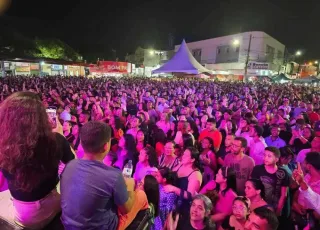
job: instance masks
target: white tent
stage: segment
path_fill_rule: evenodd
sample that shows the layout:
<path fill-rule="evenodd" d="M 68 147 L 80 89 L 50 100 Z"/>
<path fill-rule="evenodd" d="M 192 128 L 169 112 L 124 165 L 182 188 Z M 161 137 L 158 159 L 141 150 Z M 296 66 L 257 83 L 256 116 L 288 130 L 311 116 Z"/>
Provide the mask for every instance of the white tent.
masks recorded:
<path fill-rule="evenodd" d="M 184 39 L 179 49 L 175 55 L 167 62 L 162 66 L 159 68 L 152 71 L 153 75 L 155 73 L 179 73 L 194 74 L 207 73 L 211 74 L 212 72 L 201 65 L 193 56 L 189 50 L 185 42 L 185 40 Z"/>

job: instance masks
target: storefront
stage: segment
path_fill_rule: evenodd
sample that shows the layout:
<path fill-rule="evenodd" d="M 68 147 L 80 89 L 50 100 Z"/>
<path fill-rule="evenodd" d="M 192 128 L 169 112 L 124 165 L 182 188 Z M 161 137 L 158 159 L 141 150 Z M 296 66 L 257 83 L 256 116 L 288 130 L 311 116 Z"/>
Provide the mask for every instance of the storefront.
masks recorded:
<path fill-rule="evenodd" d="M 51 64 L 41 64 L 41 75 L 43 76 L 50 75 L 50 76 L 52 75 L 52 71 Z"/>
<path fill-rule="evenodd" d="M 64 75 L 64 70 L 63 65 L 52 64 L 51 67 L 51 74 L 54 75 Z"/>
<path fill-rule="evenodd" d="M 39 75 L 40 71 L 40 67 L 39 63 L 31 63 L 30 66 L 30 74 L 33 75 Z"/>
<path fill-rule="evenodd" d="M 85 70 L 84 66 L 79 66 L 67 65 L 69 66 L 65 66 L 65 71 L 66 71 L 68 76 L 85 76 Z"/>
<path fill-rule="evenodd" d="M 30 63 L 16 62 L 15 63 L 15 74 L 18 75 L 29 75 L 30 73 Z"/>
<path fill-rule="evenodd" d="M 104 76 L 111 75 L 115 76 L 117 75 L 122 76 L 131 73 L 131 63 L 125 62 L 121 62 L 105 61 L 101 61 L 96 65 L 94 64 L 90 65 L 89 70 L 90 70 L 90 74 L 96 76 Z"/>

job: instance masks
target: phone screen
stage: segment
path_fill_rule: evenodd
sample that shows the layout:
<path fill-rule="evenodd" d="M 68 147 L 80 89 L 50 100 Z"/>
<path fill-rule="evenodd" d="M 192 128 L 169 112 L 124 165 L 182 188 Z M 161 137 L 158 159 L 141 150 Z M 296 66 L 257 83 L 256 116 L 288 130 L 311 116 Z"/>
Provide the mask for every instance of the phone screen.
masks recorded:
<path fill-rule="evenodd" d="M 47 110 L 46 108 L 46 111 L 48 115 L 50 121 L 53 126 L 53 128 L 55 128 L 57 124 L 56 123 L 56 109 L 52 108 L 48 108 Z"/>

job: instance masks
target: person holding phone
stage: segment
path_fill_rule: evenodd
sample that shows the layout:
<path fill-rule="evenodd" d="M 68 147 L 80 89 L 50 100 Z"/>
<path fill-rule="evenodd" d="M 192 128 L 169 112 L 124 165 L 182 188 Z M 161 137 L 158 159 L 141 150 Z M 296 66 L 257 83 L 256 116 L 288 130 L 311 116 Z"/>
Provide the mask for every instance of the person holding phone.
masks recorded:
<path fill-rule="evenodd" d="M 305 215 L 307 209 L 311 209 L 315 211 L 317 215 L 315 216 L 319 217 L 320 213 L 320 171 L 320 152 L 309 152 L 306 157 L 304 165 L 304 170 L 306 173 L 304 176 L 303 170 L 300 163 L 297 163 L 297 169 L 294 170 L 292 175 L 294 180 L 300 185 L 300 189 L 296 192 L 295 197 L 293 204 L 293 210 L 297 213 L 301 215 Z"/>
<path fill-rule="evenodd" d="M 19 92 L 11 95 L 0 105 L 0 129 L 2 133 L 0 140 L 0 169 L 8 182 L 9 190 L 0 193 L 0 217 L 12 223 L 14 222 L 22 226 L 30 228 L 43 228 L 61 211 L 60 200 L 60 196 L 56 188 L 59 181 L 58 174 L 58 166 L 60 161 L 66 164 L 74 158 L 69 144 L 63 136 L 61 125 L 56 116 L 57 127 L 53 130 L 44 106 L 40 98 L 35 93 L 27 92 Z"/>

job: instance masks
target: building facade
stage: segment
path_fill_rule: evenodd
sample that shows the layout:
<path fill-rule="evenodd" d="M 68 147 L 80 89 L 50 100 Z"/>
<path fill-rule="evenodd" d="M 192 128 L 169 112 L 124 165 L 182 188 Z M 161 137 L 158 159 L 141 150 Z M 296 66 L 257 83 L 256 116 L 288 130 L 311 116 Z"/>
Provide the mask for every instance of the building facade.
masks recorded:
<path fill-rule="evenodd" d="M 216 74 L 235 75 L 245 75 L 246 64 L 247 62 L 247 76 L 270 76 L 279 72 L 284 59 L 285 46 L 274 38 L 264 32 L 254 31 L 252 32 L 248 32 L 209 39 L 188 43 L 187 44 L 190 51 L 197 61 L 209 69 L 214 71 Z M 180 45 L 174 47 L 176 52 L 179 49 Z"/>

